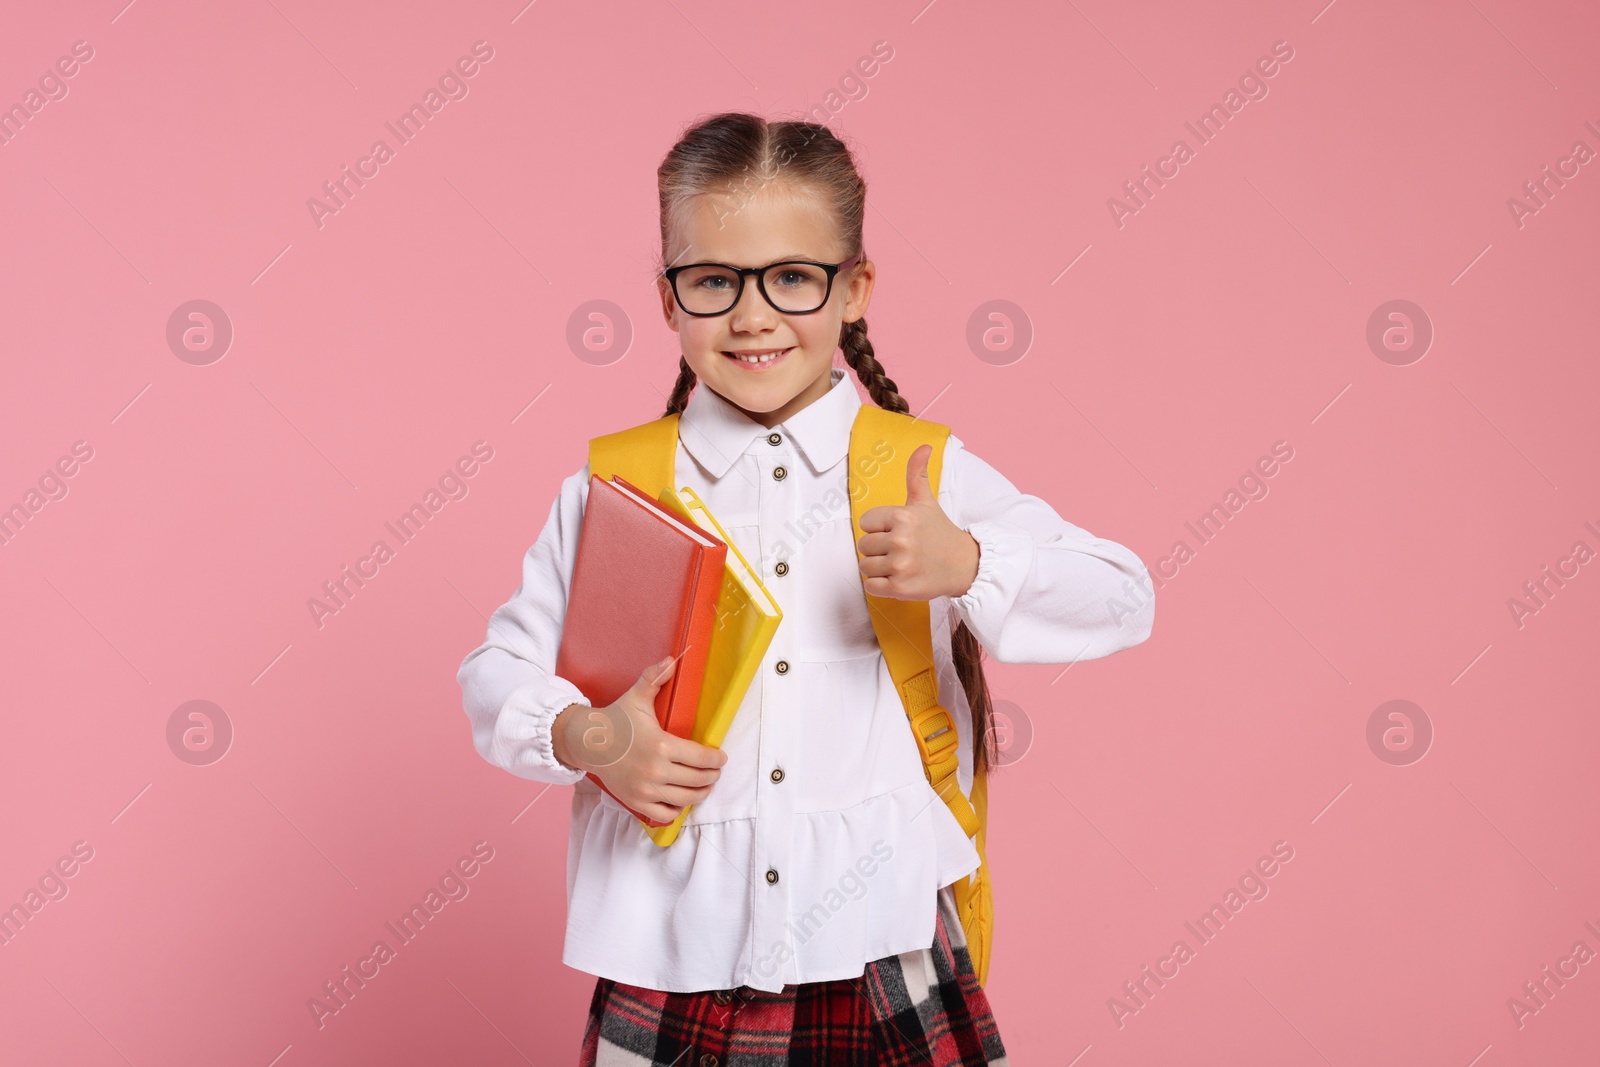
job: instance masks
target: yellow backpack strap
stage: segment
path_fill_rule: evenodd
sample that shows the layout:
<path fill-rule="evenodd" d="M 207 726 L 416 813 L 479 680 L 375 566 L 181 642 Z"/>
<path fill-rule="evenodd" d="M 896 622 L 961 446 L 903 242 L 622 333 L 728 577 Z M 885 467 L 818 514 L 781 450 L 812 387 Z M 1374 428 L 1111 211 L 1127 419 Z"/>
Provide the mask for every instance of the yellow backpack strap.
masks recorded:
<path fill-rule="evenodd" d="M 672 414 L 638 426 L 593 438 L 589 442 L 588 460 L 591 474 L 606 479 L 617 474 L 655 500 L 664 488 L 672 486 L 678 438 L 678 414 Z"/>
<path fill-rule="evenodd" d="M 929 602 L 876 596 L 864 591 L 874 631 L 909 719 L 929 783 L 969 836 L 975 835 L 981 866 L 970 878 L 955 883 L 954 892 L 969 951 L 980 984 L 986 981 L 992 926 L 992 902 L 985 851 L 986 787 L 983 774 L 975 774 L 971 801 L 959 788 L 958 732 L 948 710 L 939 703 L 937 669 L 933 655 Z M 948 427 L 863 403 L 851 428 L 848 480 L 853 530 L 857 544 L 862 536 L 861 515 L 876 505 L 904 505 L 906 497 L 906 470 L 911 453 L 924 442 L 933 447 L 928 466 L 929 486 L 937 493 Z"/>
<path fill-rule="evenodd" d="M 980 985 L 986 984 L 993 933 L 993 910 L 991 880 L 986 858 L 986 824 L 987 820 L 986 771 L 978 767 L 973 779 L 972 800 L 980 825 L 975 844 L 980 857 L 980 867 L 970 878 L 954 884 L 954 893 L 958 914 L 967 937 L 969 955 Z"/>

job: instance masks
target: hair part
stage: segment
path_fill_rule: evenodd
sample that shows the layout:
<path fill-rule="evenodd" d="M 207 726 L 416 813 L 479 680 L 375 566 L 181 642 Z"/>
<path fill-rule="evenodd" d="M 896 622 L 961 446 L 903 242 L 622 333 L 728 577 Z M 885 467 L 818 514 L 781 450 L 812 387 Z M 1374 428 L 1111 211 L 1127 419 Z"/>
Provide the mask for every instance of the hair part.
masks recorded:
<path fill-rule="evenodd" d="M 750 113 L 724 112 L 690 125 L 657 168 L 662 242 L 658 276 L 664 271 L 678 224 L 699 197 L 718 194 L 737 201 L 774 186 L 780 191 L 812 196 L 833 218 L 843 247 L 864 252 L 862 237 L 867 188 L 850 150 L 824 125 L 801 121 L 770 122 Z M 992 703 L 982 664 L 983 648 L 962 620 L 951 633 L 952 660 L 972 713 L 974 770 L 995 767 Z M 878 407 L 909 414 L 909 406 L 876 357 L 864 317 L 843 324 L 839 343 L 843 360 Z M 682 412 L 698 379 L 683 356 L 664 416 Z"/>

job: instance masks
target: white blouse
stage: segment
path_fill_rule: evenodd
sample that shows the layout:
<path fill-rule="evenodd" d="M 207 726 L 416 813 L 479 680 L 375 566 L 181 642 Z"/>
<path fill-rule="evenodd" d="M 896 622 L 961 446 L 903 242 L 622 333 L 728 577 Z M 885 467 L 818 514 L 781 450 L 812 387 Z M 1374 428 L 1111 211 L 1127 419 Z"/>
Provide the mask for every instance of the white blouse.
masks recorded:
<path fill-rule="evenodd" d="M 457 673 L 477 750 L 489 762 L 527 780 L 574 785 L 568 847 L 565 965 L 619 982 L 672 992 L 751 988 L 778 993 L 787 984 L 859 977 L 871 960 L 928 947 L 933 941 L 937 892 L 978 868 L 977 848 L 925 779 L 916 743 L 871 626 L 857 563 L 845 463 L 851 425 L 862 402 L 847 371 L 835 367 L 830 392 L 769 431 L 702 384 L 694 388 L 681 419 L 674 483 L 695 489 L 782 607 L 783 619 L 722 746 L 729 757 L 705 801 L 693 806 L 675 843 L 658 847 L 620 804 L 552 755 L 552 719 L 570 703 L 589 703 L 572 682 L 553 674 L 589 482 L 588 465 L 565 479 L 541 535 L 524 556 L 522 586 L 489 620 L 486 642 L 466 656 Z M 947 516 L 980 544 L 978 574 L 966 594 L 929 602 L 941 699 L 958 727 L 959 787 L 971 796 L 973 739 L 969 706 L 951 660 L 950 634 L 962 619 L 995 661 L 1059 663 L 1103 657 L 1147 639 L 1155 605 L 1147 571 L 1133 551 L 1066 522 L 1042 499 L 1024 493 L 949 435 L 937 497 Z"/>

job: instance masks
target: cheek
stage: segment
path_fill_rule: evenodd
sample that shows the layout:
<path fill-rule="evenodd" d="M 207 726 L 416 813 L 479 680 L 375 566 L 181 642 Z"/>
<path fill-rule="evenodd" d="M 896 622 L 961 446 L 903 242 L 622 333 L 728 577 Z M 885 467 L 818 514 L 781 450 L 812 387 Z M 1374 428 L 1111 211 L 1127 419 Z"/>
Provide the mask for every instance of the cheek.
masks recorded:
<path fill-rule="evenodd" d="M 701 354 L 703 358 L 719 354 L 718 343 L 721 333 L 718 324 L 722 321 L 682 315 L 679 319 L 679 334 L 681 347 L 687 355 Z"/>
<path fill-rule="evenodd" d="M 686 338 L 682 346 L 682 354 L 693 372 L 700 378 L 706 377 L 707 373 L 719 367 L 726 358 L 715 352 L 709 352 L 701 345 L 689 343 Z"/>
<path fill-rule="evenodd" d="M 825 352 L 831 360 L 831 353 L 838 345 L 842 324 L 837 316 L 819 312 L 811 316 L 798 317 L 791 319 L 792 326 L 797 338 L 805 349 L 812 353 Z"/>

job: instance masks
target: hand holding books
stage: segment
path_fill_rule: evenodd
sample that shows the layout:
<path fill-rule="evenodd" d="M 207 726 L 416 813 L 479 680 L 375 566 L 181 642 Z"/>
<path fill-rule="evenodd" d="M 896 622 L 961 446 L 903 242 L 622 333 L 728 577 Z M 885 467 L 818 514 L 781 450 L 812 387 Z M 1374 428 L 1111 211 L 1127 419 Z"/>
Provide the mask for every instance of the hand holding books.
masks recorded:
<path fill-rule="evenodd" d="M 609 778 L 585 766 L 589 779 L 640 820 L 649 839 L 664 847 L 675 841 L 693 804 L 706 799 L 708 782 L 704 773 L 685 775 L 666 766 L 679 761 L 696 773 L 721 768 L 700 750 L 719 749 L 760 665 L 783 613 L 693 489 L 664 487 L 654 499 L 619 475 L 606 479 L 592 473 L 555 672 L 573 683 L 594 707 L 574 721 L 570 705 L 556 717 L 564 733 L 560 743 L 577 753 L 568 767 L 593 761 L 574 740 L 585 736 L 630 764 L 620 777 L 654 812 L 676 808 L 665 820 L 634 807 L 612 789 Z M 654 725 L 629 711 L 653 706 Z M 662 657 L 640 674 L 640 661 Z"/>
<path fill-rule="evenodd" d="M 552 747 L 559 762 L 595 774 L 618 800 L 638 813 L 664 824 L 674 822 L 684 807 L 705 800 L 728 758 L 725 752 L 667 732 L 658 722 L 655 706 L 656 695 L 675 669 L 676 660 L 669 657 L 646 668 L 634 685 L 610 705 L 600 708 L 574 703 L 557 715 L 552 732 Z"/>

